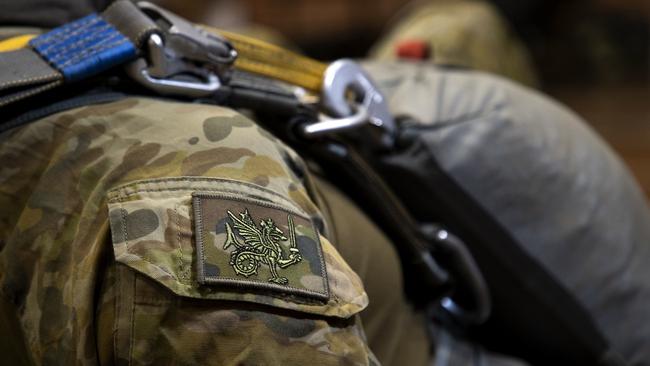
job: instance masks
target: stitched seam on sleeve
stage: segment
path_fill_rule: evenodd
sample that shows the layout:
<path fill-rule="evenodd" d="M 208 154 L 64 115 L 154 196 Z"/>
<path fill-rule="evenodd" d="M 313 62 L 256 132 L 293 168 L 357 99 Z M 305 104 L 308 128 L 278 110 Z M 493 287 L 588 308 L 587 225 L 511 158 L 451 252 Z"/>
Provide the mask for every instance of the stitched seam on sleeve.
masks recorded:
<path fill-rule="evenodd" d="M 135 298 L 137 282 L 137 278 L 132 278 L 133 284 L 133 288 L 132 292 L 133 296 L 131 306 L 131 315 L 130 320 L 131 326 L 130 335 L 128 364 L 131 365 L 132 363 L 132 356 L 134 347 L 135 335 Z"/>
<path fill-rule="evenodd" d="M 120 315 L 120 311 L 121 307 L 119 305 L 123 297 L 122 293 L 121 288 L 123 277 L 119 268 L 116 268 L 117 290 L 116 292 L 117 294 L 114 305 L 116 317 L 114 321 L 113 328 L 113 361 L 117 366 L 118 354 L 118 350 L 117 348 L 119 341 L 118 342 L 120 331 L 119 332 Z"/>
<path fill-rule="evenodd" d="M 179 279 L 182 283 L 187 284 L 189 283 L 186 281 L 183 262 L 183 253 L 181 239 L 180 220 L 180 216 L 178 210 L 179 204 L 176 204 L 174 208 L 174 216 L 177 234 L 176 237 L 176 241 L 178 246 L 179 254 L 178 260 L 179 270 Z"/>
<path fill-rule="evenodd" d="M 176 192 L 180 191 L 197 192 L 233 193 L 242 196 L 250 196 L 250 194 L 230 188 L 187 187 L 159 188 L 143 188 L 127 193 L 123 193 L 123 190 L 140 184 L 163 183 L 167 181 L 174 182 L 185 182 L 189 183 L 196 182 L 222 182 L 226 184 L 241 185 L 245 186 L 283 200 L 283 204 L 292 208 L 303 215 L 310 216 L 304 209 L 300 207 L 293 201 L 283 195 L 269 189 L 255 185 L 255 184 L 248 182 L 217 178 L 187 179 L 191 177 L 178 177 L 174 178 L 167 178 L 137 181 L 110 189 L 108 199 L 109 203 L 117 203 L 127 201 L 129 198 L 144 192 Z M 268 198 L 257 196 L 256 198 L 269 200 Z"/>

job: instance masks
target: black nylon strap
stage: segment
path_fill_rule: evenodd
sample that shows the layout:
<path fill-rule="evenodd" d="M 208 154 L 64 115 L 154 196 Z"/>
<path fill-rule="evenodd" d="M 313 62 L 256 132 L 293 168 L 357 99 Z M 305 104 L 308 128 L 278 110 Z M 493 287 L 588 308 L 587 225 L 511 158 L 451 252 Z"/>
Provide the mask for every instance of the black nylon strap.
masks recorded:
<path fill-rule="evenodd" d="M 292 117 L 301 113 L 307 107 L 289 87 L 274 80 L 264 77 L 240 71 L 233 71 L 227 83 L 220 88 L 215 95 L 215 99 L 218 104 L 224 104 L 236 108 L 250 109 L 260 113 L 270 113 L 283 116 Z"/>
<path fill-rule="evenodd" d="M 63 77 L 60 73 L 49 65 L 43 59 L 30 49 L 22 49 L 15 51 L 0 53 L 0 91 L 0 107 L 16 101 L 52 88 L 61 84 Z"/>

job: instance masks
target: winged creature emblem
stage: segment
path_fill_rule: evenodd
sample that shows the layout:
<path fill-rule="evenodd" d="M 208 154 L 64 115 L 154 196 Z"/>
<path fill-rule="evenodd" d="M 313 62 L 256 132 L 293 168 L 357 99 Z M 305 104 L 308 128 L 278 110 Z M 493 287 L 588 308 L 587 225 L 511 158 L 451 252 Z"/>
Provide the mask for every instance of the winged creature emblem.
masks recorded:
<path fill-rule="evenodd" d="M 269 267 L 272 276 L 267 281 L 284 285 L 288 284 L 288 278 L 277 275 L 278 267 L 282 269 L 286 268 L 301 261 L 302 257 L 296 244 L 295 229 L 292 216 L 288 214 L 288 229 L 289 239 L 285 236 L 281 229 L 277 227 L 273 220 L 269 218 L 261 220 L 258 227 L 246 208 L 245 211 L 235 216 L 230 210 L 226 211 L 233 225 L 226 223 L 227 238 L 223 246 L 224 250 L 232 246 L 236 247 L 231 253 L 230 264 L 238 275 L 248 277 L 258 272 L 259 267 L 263 264 Z M 287 257 L 280 243 L 289 240 L 289 253 Z M 239 241 L 232 228 L 243 238 L 243 243 Z"/>

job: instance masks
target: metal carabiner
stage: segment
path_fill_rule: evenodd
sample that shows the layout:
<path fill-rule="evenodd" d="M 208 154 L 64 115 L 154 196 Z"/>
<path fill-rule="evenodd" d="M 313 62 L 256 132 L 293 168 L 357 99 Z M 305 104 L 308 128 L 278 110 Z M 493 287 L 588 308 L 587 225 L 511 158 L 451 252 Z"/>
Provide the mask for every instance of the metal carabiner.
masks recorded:
<path fill-rule="evenodd" d="M 304 125 L 301 132 L 304 136 L 313 137 L 317 137 L 325 135 L 328 135 L 337 131 L 347 130 L 359 127 L 368 123 L 370 116 L 366 107 L 362 105 L 355 106 L 356 111 L 351 116 L 340 118 L 326 118 L 318 122 Z"/>
<path fill-rule="evenodd" d="M 237 52 L 227 40 L 202 30 L 186 20 L 153 4 L 143 1 L 137 3 L 138 8 L 148 15 L 160 26 L 162 32 L 151 34 L 146 44 L 146 51 L 147 60 L 141 58 L 126 66 L 127 73 L 134 79 L 145 86 L 161 94 L 185 96 L 195 98 L 210 96 L 221 87 L 221 80 L 225 78 L 237 56 Z"/>
<path fill-rule="evenodd" d="M 452 277 L 455 286 L 466 293 L 467 300 L 463 304 L 456 300 L 453 293 L 441 299 L 440 306 L 453 316 L 460 324 L 467 325 L 483 324 L 491 314 L 492 304 L 489 289 L 481 272 L 464 242 L 441 225 L 433 224 L 422 225 L 422 233 L 428 238 L 434 242 L 438 256 L 444 256 L 445 268 Z"/>
<path fill-rule="evenodd" d="M 237 53 L 231 44 L 224 38 L 206 31 L 196 26 L 187 20 L 173 13 L 146 1 L 141 1 L 137 3 L 138 8 L 153 19 L 158 25 L 163 27 L 164 35 L 165 47 L 172 59 L 188 60 L 201 65 L 218 68 L 229 67 L 236 59 Z M 165 77 L 165 70 L 152 70 L 156 72 L 152 75 L 158 77 Z"/>
<path fill-rule="evenodd" d="M 132 79 L 162 95 L 178 95 L 195 98 L 205 97 L 214 94 L 221 86 L 221 82 L 217 75 L 211 72 L 202 72 L 203 74 L 197 81 L 179 80 L 175 80 L 169 77 L 165 77 L 161 78 L 153 76 L 151 70 L 156 68 L 149 65 L 160 65 L 160 59 L 165 58 L 159 54 L 164 53 L 164 47 L 161 37 L 157 34 L 152 34 L 149 38 L 148 42 L 150 59 L 153 61 L 148 65 L 146 61 L 141 58 L 132 62 L 125 67 L 126 72 Z M 193 70 L 193 76 L 200 75 L 202 70 Z"/>
<path fill-rule="evenodd" d="M 360 127 L 369 124 L 381 128 L 382 132 L 382 143 L 390 145 L 397 128 L 389 109 L 385 98 L 371 79 L 358 63 L 348 59 L 342 59 L 334 62 L 328 66 L 325 72 L 321 94 L 321 105 L 326 114 L 334 118 L 324 118 L 323 120 L 303 127 L 302 132 L 305 137 L 315 137 Z M 354 98 L 350 100 L 350 92 Z"/>
<path fill-rule="evenodd" d="M 369 122 L 377 126 L 384 128 L 387 132 L 391 133 L 395 131 L 395 124 L 385 99 L 370 77 L 361 67 L 358 63 L 348 59 L 341 59 L 330 64 L 325 71 L 321 95 L 321 103 L 325 110 L 335 117 L 346 117 L 352 115 L 353 113 L 348 97 L 348 92 L 352 92 L 356 100 L 367 109 L 370 117 Z"/>

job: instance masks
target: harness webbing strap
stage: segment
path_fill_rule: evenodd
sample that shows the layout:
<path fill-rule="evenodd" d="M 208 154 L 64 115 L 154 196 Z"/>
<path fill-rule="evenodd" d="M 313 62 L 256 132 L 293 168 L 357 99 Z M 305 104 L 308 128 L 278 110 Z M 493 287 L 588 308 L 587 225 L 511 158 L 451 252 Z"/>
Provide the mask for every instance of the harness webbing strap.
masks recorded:
<path fill-rule="evenodd" d="M 134 44 L 114 27 L 96 14 L 92 14 L 83 18 L 60 27 L 30 40 L 29 45 L 52 66 L 61 72 L 67 81 L 81 80 L 117 65 L 121 64 L 135 58 L 137 52 Z"/>
<path fill-rule="evenodd" d="M 0 42 L 0 52 L 4 52 L 15 51 L 25 47 L 32 38 L 36 37 L 36 35 L 26 34 L 27 35 L 22 35 L 14 37 L 1 41 Z"/>
<path fill-rule="evenodd" d="M 76 21 L 69 23 L 38 36 L 25 35 L 0 42 L 0 107 L 28 97 L 70 81 L 85 79 L 113 67 L 135 59 L 138 55 L 137 45 L 149 34 L 158 27 L 149 19 L 130 1 L 118 1 L 105 10 L 102 15 L 92 14 Z"/>
<path fill-rule="evenodd" d="M 0 53 L 0 107 L 41 92 L 59 85 L 63 83 L 63 77 L 61 73 L 52 67 L 43 59 L 37 54 L 30 49 L 25 48 L 14 51 Z"/>
<path fill-rule="evenodd" d="M 39 36 L 25 35 L 0 42 L 0 107 L 65 83 L 85 79 L 103 71 L 136 59 L 144 40 L 148 39 L 150 34 L 161 30 L 153 20 L 130 1 L 116 1 L 100 15 L 94 14 L 64 25 Z M 231 32 L 205 27 L 208 32 L 212 32 L 227 39 L 234 47 L 238 55 L 233 67 L 238 70 L 299 86 L 316 95 L 320 94 L 327 65 L 269 43 Z"/>
<path fill-rule="evenodd" d="M 207 30 L 220 34 L 233 44 L 239 55 L 234 66 L 240 70 L 264 76 L 273 79 L 279 80 L 302 87 L 316 94 L 320 93 L 324 75 L 327 65 L 277 46 L 249 37 L 227 31 L 206 27 Z"/>

